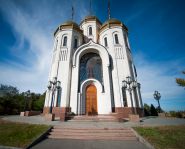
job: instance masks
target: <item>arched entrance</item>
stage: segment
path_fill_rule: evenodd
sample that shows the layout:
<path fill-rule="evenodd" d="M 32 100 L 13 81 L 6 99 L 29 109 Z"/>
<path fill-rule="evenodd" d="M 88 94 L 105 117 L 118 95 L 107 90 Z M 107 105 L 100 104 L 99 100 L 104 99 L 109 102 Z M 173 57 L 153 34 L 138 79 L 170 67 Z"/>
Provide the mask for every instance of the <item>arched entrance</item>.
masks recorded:
<path fill-rule="evenodd" d="M 87 86 L 86 91 L 86 115 L 96 115 L 98 114 L 97 103 L 97 90 L 95 86 L 91 84 L 92 85 Z"/>

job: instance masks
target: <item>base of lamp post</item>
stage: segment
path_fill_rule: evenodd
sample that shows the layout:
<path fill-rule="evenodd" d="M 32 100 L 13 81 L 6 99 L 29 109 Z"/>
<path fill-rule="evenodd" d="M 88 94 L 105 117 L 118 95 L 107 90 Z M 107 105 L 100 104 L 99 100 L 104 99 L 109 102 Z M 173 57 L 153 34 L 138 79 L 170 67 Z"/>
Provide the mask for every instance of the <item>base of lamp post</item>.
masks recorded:
<path fill-rule="evenodd" d="M 55 114 L 51 113 L 46 114 L 44 116 L 45 120 L 50 121 L 54 121 L 55 119 Z"/>
<path fill-rule="evenodd" d="M 140 122 L 140 119 L 138 114 L 129 114 L 129 121 L 134 122 Z"/>
<path fill-rule="evenodd" d="M 25 112 L 20 112 L 20 116 L 25 116 Z"/>

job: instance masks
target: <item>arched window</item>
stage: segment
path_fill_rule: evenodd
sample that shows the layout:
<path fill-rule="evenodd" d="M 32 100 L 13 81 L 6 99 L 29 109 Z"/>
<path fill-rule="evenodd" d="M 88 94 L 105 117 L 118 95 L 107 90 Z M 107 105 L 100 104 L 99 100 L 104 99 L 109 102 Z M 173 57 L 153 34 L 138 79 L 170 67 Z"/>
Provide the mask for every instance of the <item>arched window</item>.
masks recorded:
<path fill-rule="evenodd" d="M 75 50 L 78 46 L 78 39 L 76 37 L 74 40 L 74 48 Z"/>
<path fill-rule="evenodd" d="M 124 107 L 128 107 L 127 99 L 126 92 L 126 91 L 123 87 L 122 89 L 123 101 Z"/>
<path fill-rule="evenodd" d="M 67 46 L 67 36 L 64 36 L 63 41 L 63 46 Z"/>
<path fill-rule="evenodd" d="M 89 27 L 89 35 L 92 35 L 92 27 Z"/>
<path fill-rule="evenodd" d="M 108 47 L 107 37 L 104 38 L 104 43 L 105 47 Z"/>
<path fill-rule="evenodd" d="M 84 55 L 83 55 L 81 59 L 80 60 L 80 72 L 79 79 L 81 84 L 84 80 L 85 80 L 89 78 L 93 78 L 99 80 L 97 81 L 103 82 L 103 81 L 102 77 L 103 79 L 102 65 L 102 61 L 99 55 L 95 53 L 88 53 Z"/>
<path fill-rule="evenodd" d="M 119 44 L 118 35 L 116 33 L 114 36 L 115 40 L 115 44 Z"/>

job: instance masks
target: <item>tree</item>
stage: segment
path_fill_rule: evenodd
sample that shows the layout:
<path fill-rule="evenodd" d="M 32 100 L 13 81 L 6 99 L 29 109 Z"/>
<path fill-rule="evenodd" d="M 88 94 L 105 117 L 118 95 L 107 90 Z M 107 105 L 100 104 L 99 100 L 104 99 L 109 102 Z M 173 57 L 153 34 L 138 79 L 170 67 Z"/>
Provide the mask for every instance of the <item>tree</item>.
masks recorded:
<path fill-rule="evenodd" d="M 45 97 L 45 93 L 41 95 L 42 94 L 38 94 L 31 92 L 28 97 L 28 95 L 25 97 L 26 92 L 19 93 L 18 89 L 16 87 L 5 85 L 0 84 L 0 115 L 9 114 L 19 114 L 20 112 L 25 110 L 25 105 L 27 105 L 26 111 L 27 110 L 33 110 L 42 111 L 44 104 Z"/>
<path fill-rule="evenodd" d="M 180 86 L 185 87 L 185 79 L 180 78 L 176 78 L 176 83 Z M 183 74 L 185 74 L 185 71 L 182 71 Z"/>
<path fill-rule="evenodd" d="M 10 86 L 1 84 L 0 87 L 0 94 L 1 98 L 3 96 L 13 96 L 19 94 L 19 90 L 15 87 L 8 85 Z"/>
<path fill-rule="evenodd" d="M 38 96 L 38 98 L 33 101 L 33 110 L 40 111 L 42 111 L 44 106 L 45 97 L 45 93 L 43 93 L 43 94 Z"/>
<path fill-rule="evenodd" d="M 145 116 L 150 116 L 150 106 L 149 105 L 145 103 L 144 106 L 144 112 Z"/>
<path fill-rule="evenodd" d="M 150 109 L 151 116 L 158 116 L 158 113 L 156 109 L 153 105 L 152 103 Z"/>

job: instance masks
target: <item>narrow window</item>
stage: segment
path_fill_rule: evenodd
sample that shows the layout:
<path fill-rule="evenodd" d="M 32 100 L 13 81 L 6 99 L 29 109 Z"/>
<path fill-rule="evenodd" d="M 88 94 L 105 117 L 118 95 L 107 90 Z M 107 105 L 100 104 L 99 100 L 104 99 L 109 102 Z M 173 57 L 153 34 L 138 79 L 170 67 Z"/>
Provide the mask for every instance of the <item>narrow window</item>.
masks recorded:
<path fill-rule="evenodd" d="M 79 39 L 75 38 L 74 43 L 74 48 L 75 50 L 78 46 L 78 40 Z"/>
<path fill-rule="evenodd" d="M 119 44 L 118 35 L 116 34 L 114 35 L 115 39 L 115 44 Z"/>
<path fill-rule="evenodd" d="M 127 101 L 126 90 L 127 89 L 122 88 L 123 100 L 124 107 L 128 107 Z"/>
<path fill-rule="evenodd" d="M 107 38 L 106 36 L 104 39 L 104 43 L 105 47 L 108 47 Z"/>
<path fill-rule="evenodd" d="M 89 35 L 92 35 L 92 27 L 89 27 Z"/>
<path fill-rule="evenodd" d="M 67 37 L 66 35 L 63 39 L 63 46 L 67 46 Z"/>

